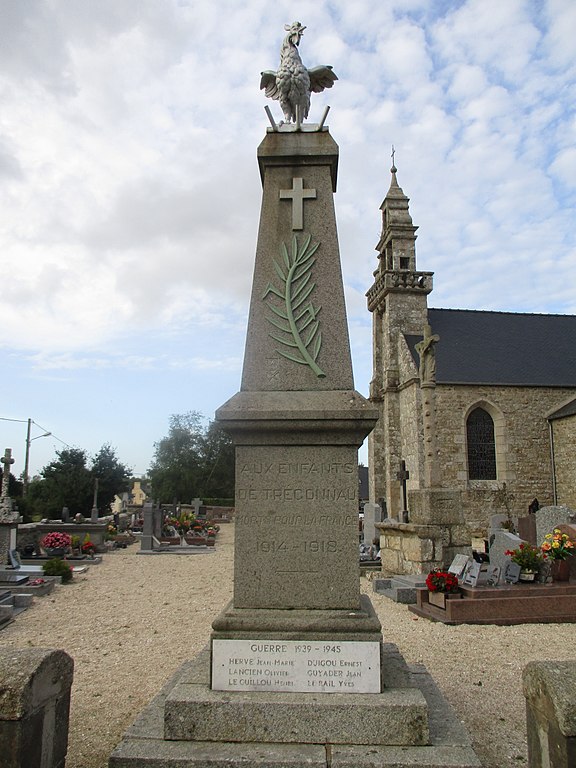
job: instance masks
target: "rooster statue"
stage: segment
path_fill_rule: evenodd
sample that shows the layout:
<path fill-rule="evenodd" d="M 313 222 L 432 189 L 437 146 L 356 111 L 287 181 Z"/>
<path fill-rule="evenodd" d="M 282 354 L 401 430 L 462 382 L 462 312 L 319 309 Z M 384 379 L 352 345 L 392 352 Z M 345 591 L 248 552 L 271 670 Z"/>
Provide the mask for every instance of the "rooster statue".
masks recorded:
<path fill-rule="evenodd" d="M 297 124 L 308 117 L 310 105 L 310 95 L 312 91 L 318 93 L 327 88 L 331 88 L 338 78 L 333 72 L 331 66 L 319 66 L 309 69 L 304 66 L 299 55 L 298 47 L 303 33 L 306 28 L 297 21 L 289 25 L 285 25 L 287 34 L 281 46 L 279 67 L 277 72 L 271 71 L 265 71 L 261 73 L 260 89 L 265 89 L 265 96 L 279 101 L 287 123 L 293 122 Z"/>

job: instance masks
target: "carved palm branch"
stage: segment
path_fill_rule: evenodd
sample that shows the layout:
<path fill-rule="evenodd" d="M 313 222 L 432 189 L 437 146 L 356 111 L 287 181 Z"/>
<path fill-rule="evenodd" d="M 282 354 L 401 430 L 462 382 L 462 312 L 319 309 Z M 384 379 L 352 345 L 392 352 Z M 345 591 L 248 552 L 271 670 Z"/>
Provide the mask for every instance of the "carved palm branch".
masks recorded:
<path fill-rule="evenodd" d="M 311 269 L 315 262 L 314 254 L 321 243 L 311 244 L 311 235 L 307 236 L 300 248 L 295 234 L 292 240 L 290 253 L 284 242 L 280 246 L 281 262 L 273 260 L 274 267 L 280 281 L 281 288 L 269 283 L 262 298 L 270 297 L 266 302 L 273 315 L 266 318 L 282 334 L 270 332 L 270 336 L 288 349 L 278 348 L 277 352 L 284 357 L 297 363 L 309 366 L 320 379 L 326 376 L 316 362 L 321 348 L 322 338 L 318 317 L 321 307 L 315 307 L 310 297 L 316 286 L 312 279 Z M 280 299 L 283 303 L 274 302 L 270 294 Z"/>

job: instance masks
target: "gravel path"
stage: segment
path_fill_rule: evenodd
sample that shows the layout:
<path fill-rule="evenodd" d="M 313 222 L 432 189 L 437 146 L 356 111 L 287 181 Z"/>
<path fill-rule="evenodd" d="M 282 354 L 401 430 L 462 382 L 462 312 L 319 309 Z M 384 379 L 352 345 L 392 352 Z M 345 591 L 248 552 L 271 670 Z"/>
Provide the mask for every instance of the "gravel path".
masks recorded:
<path fill-rule="evenodd" d="M 24 647 L 62 648 L 73 657 L 75 665 L 67 768 L 106 768 L 108 757 L 129 724 L 179 666 L 207 644 L 212 620 L 232 597 L 233 525 L 223 525 L 213 554 L 186 556 L 171 555 L 138 556 L 139 544 L 104 555 L 103 563 L 74 578 L 74 583 L 56 588 L 51 595 L 36 599 L 34 606 L 0 632 L 0 645 L 11 648 Z M 550 624 L 505 627 L 464 625 L 451 627 L 417 618 L 404 607 L 372 592 L 369 580 L 361 578 L 361 589 L 370 595 L 382 622 L 385 641 L 396 643 L 409 663 L 424 663 L 471 733 L 476 751 L 485 768 L 504 768 L 526 765 L 525 705 L 521 689 L 521 670 L 529 660 L 574 658 L 575 626 Z"/>

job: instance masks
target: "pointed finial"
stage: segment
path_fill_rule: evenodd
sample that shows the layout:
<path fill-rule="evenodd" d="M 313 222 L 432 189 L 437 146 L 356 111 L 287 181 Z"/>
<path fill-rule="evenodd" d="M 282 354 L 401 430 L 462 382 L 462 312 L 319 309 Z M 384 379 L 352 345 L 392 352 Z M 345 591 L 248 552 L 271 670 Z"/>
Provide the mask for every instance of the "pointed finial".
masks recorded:
<path fill-rule="evenodd" d="M 395 148 L 392 144 L 392 153 L 391 151 L 392 165 L 390 171 L 392 175 L 391 183 L 390 184 L 390 188 L 399 188 L 396 176 L 397 169 L 395 165 Z"/>

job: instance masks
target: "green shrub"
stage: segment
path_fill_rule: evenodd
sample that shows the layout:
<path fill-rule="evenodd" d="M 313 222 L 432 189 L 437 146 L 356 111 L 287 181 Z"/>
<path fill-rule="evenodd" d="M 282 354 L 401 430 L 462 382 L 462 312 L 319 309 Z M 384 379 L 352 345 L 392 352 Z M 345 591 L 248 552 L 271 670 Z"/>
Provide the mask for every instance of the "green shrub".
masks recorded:
<path fill-rule="evenodd" d="M 72 567 L 66 562 L 59 558 L 48 559 L 43 566 L 44 575 L 49 576 L 58 576 L 62 577 L 62 583 L 66 583 L 72 580 L 73 576 Z"/>

